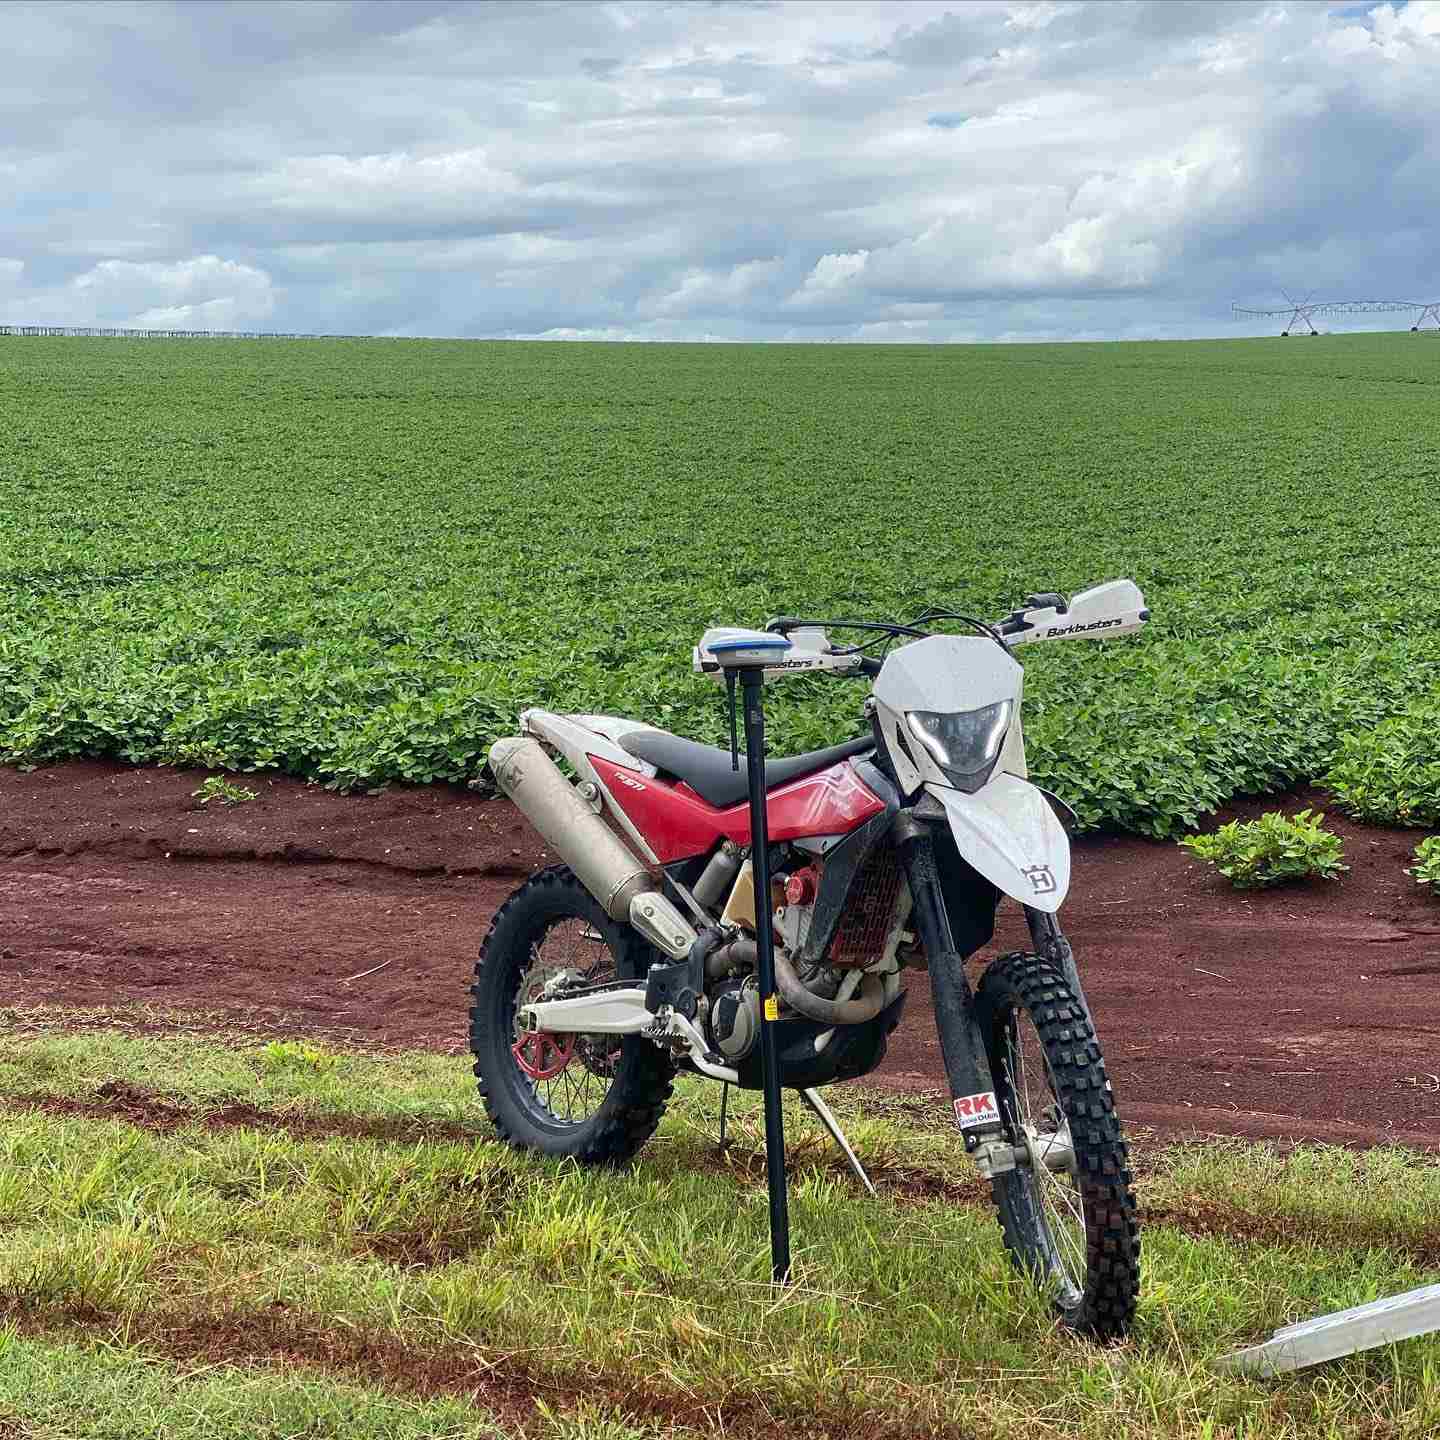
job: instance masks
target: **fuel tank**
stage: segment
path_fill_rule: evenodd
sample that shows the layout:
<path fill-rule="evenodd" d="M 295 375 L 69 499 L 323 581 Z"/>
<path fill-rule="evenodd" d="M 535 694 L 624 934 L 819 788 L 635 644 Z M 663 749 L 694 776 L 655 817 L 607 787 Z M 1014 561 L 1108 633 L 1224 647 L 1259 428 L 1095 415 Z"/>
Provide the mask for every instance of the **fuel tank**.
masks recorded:
<path fill-rule="evenodd" d="M 684 783 L 672 785 L 590 753 L 587 758 L 617 804 L 645 838 L 663 865 L 707 853 L 726 838 L 744 846 L 750 843 L 750 816 L 747 802 L 725 809 L 712 808 Z M 766 798 L 771 842 L 846 834 L 886 808 L 884 802 L 863 782 L 852 761 L 847 760 L 770 789 Z"/>

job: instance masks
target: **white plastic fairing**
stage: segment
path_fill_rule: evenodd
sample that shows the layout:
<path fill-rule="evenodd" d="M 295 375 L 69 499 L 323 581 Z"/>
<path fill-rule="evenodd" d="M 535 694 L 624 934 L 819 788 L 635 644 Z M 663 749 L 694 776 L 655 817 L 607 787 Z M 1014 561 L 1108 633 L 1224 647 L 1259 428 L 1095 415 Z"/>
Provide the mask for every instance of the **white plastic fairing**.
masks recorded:
<path fill-rule="evenodd" d="M 593 715 L 559 715 L 536 707 L 520 712 L 521 732 L 535 736 L 559 751 L 583 779 L 598 780 L 586 757 L 595 755 L 649 776 L 656 774 L 656 768 L 620 749 L 619 740 L 627 734 L 651 730 L 655 727 L 617 717 Z"/>
<path fill-rule="evenodd" d="M 653 731 L 656 727 L 647 723 L 634 721 L 626 718 L 600 715 L 582 714 L 565 717 L 617 744 L 626 736 Z M 648 773 L 653 773 L 653 768 L 636 761 L 633 755 L 629 763 L 637 768 L 643 768 Z"/>
<path fill-rule="evenodd" d="M 925 790 L 944 806 L 959 852 L 973 868 L 1011 898 L 1045 912 L 1057 911 L 1066 896 L 1070 879 L 1070 848 L 1066 833 L 1044 795 L 1028 782 L 1002 772 L 973 795 L 932 783 Z"/>
<path fill-rule="evenodd" d="M 932 714 L 971 714 L 1007 700 L 1013 701 L 1007 747 L 1014 751 L 1009 738 L 1018 729 L 1024 670 L 1008 652 L 992 640 L 969 636 L 938 635 L 911 642 L 889 654 L 873 688 L 875 715 L 902 793 L 911 797 L 927 782 L 950 786 L 954 781 L 910 731 L 907 717 L 917 711 Z"/>
<path fill-rule="evenodd" d="M 521 733 L 535 737 L 558 752 L 580 779 L 592 785 L 622 833 L 626 835 L 641 856 L 653 863 L 657 858 L 648 841 L 616 801 L 590 759 L 592 755 L 647 777 L 653 777 L 657 772 L 655 767 L 631 755 L 620 747 L 617 741 L 626 734 L 655 728 L 618 717 L 591 715 L 559 715 L 536 707 L 520 712 Z"/>
<path fill-rule="evenodd" d="M 906 644 L 889 655 L 874 685 L 875 698 L 897 712 L 922 711 L 954 713 L 976 710 L 1006 699 L 1019 699 L 1024 670 L 1016 660 L 994 641 L 973 636 L 936 635 Z"/>

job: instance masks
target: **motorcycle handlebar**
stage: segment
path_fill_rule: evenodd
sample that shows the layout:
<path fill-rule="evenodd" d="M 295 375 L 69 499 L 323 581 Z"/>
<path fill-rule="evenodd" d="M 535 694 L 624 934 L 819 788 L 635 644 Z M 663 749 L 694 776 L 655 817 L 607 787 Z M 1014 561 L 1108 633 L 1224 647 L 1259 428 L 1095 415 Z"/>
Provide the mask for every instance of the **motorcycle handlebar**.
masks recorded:
<path fill-rule="evenodd" d="M 917 639 L 927 638 L 930 632 L 919 627 L 927 621 L 950 619 L 963 620 L 986 632 L 1005 648 L 1009 648 L 1003 637 L 1020 633 L 1030 628 L 1021 618 L 1022 612 L 1014 612 L 1002 622 L 984 622 L 957 612 L 929 611 L 913 624 L 869 621 L 808 619 L 794 616 L 773 617 L 764 625 L 767 632 L 786 635 L 797 629 L 850 629 L 882 634 L 895 638 L 906 636 Z M 853 667 L 844 673 L 874 678 L 879 675 L 884 660 L 863 655 Z M 1028 604 L 1033 605 L 1041 601 L 1058 602 L 1056 609 L 1063 613 L 1065 606 L 1064 598 L 1056 593 L 1029 597 Z"/>

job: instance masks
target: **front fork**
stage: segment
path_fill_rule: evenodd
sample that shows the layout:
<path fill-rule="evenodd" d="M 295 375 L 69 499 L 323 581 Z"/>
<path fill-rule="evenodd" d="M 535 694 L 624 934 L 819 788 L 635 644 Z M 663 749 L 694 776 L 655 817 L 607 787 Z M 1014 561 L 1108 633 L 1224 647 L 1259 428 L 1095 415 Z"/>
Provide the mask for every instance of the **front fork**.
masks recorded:
<path fill-rule="evenodd" d="M 1092 1029 L 1095 1024 L 1083 989 L 1071 946 L 1062 931 L 1057 917 L 1052 913 L 1043 912 L 1027 906 L 1024 911 L 1035 952 L 1061 970 L 1073 992 L 1079 1000 Z"/>
<path fill-rule="evenodd" d="M 987 1178 L 1015 1168 L 1015 1148 L 1006 1135 L 994 1098 L 994 1081 L 983 1038 L 974 1017 L 973 994 L 964 970 L 964 958 L 956 949 L 945 905 L 930 827 L 904 811 L 895 821 L 895 838 L 912 899 L 912 919 L 927 958 L 937 1027 L 958 1127 L 967 1153 Z"/>
<path fill-rule="evenodd" d="M 965 1149 L 987 1179 L 1029 1162 L 1029 1151 L 1021 1135 L 1008 1136 L 994 1100 L 994 1080 L 984 1040 L 974 1016 L 973 994 L 964 970 L 964 958 L 956 949 L 946 909 L 930 828 L 904 812 L 896 820 L 895 838 L 912 897 L 912 919 L 927 958 L 937 1028 L 958 1126 Z M 1072 951 L 1055 915 L 1024 907 L 1034 949 L 1061 970 L 1090 1017 Z"/>

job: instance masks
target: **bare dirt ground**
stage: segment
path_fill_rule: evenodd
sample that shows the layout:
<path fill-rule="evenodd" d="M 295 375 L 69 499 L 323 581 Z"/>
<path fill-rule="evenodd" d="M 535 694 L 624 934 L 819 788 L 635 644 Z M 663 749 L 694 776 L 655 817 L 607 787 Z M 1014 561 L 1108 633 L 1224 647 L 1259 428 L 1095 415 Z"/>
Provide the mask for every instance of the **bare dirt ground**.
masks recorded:
<path fill-rule="evenodd" d="M 190 795 L 205 773 L 79 762 L 28 773 L 0 769 L 0 1005 L 141 1006 L 206 1014 L 216 1027 L 375 1045 L 465 1050 L 467 987 L 476 949 L 494 909 L 530 870 L 552 860 L 509 804 L 437 787 L 347 798 L 282 777 L 248 777 L 261 798 L 245 805 L 200 807 Z M 1087 984 L 1123 1117 L 1168 1133 L 1206 1132 L 1361 1143 L 1395 1140 L 1440 1150 L 1440 908 L 1404 874 L 1417 833 L 1356 827 L 1335 816 L 1352 869 L 1340 882 L 1245 895 L 1234 891 L 1173 845 L 1114 836 L 1079 841 L 1065 921 Z M 909 1010 L 878 1080 L 901 1090 L 938 1090 L 944 1079 L 923 977 L 912 978 Z M 994 952 L 1026 943 L 1022 918 L 1006 906 Z M 1324 801 L 1313 794 L 1237 804 L 1231 815 Z"/>

